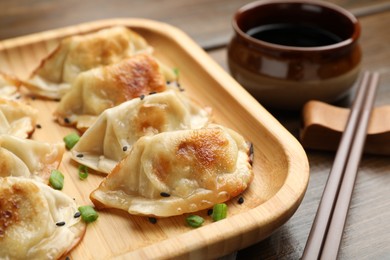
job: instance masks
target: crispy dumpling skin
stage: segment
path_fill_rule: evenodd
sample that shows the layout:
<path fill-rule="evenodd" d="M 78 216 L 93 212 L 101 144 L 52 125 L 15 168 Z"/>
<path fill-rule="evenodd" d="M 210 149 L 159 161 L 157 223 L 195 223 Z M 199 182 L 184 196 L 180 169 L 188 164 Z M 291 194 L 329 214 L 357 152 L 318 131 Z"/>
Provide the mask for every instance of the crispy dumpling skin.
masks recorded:
<path fill-rule="evenodd" d="M 74 218 L 74 214 L 78 211 L 77 206 L 73 199 L 68 196 L 63 192 L 57 191 L 42 183 L 29 179 L 14 177 L 0 178 L 0 259 L 57 259 L 70 251 L 82 238 L 86 229 L 86 224 L 79 218 Z M 56 223 L 65 222 L 64 226 L 57 226 Z"/>
<path fill-rule="evenodd" d="M 0 134 L 8 134 L 23 138 L 29 137 L 33 131 L 34 131 L 38 114 L 38 110 L 26 104 L 19 101 L 14 100 L 6 99 L 0 97 Z"/>
<path fill-rule="evenodd" d="M 74 125 L 82 131 L 86 130 L 104 110 L 113 107 L 131 99 L 154 92 L 160 92 L 165 91 L 167 87 L 166 80 L 161 72 L 158 64 L 152 56 L 143 54 L 139 54 L 115 64 L 94 69 L 81 73 L 74 82 L 71 89 L 61 100 L 54 115 L 60 124 L 65 125 Z"/>
<path fill-rule="evenodd" d="M 198 211 L 228 200 L 244 191 L 253 179 L 252 167 L 249 155 L 250 147 L 242 136 L 230 129 L 214 125 L 210 127 L 193 130 L 182 130 L 162 133 L 152 136 L 146 136 L 139 139 L 134 145 L 131 151 L 114 169 L 103 181 L 99 187 L 91 193 L 90 198 L 97 208 L 117 208 L 127 211 L 131 214 L 165 217 Z"/>
<path fill-rule="evenodd" d="M 151 53 L 152 49 L 145 40 L 145 39 L 135 32 L 123 26 L 117 26 L 82 35 L 77 35 L 66 38 L 61 41 L 58 47 L 43 60 L 40 65 L 32 74 L 29 80 L 25 81 L 24 85 L 32 91 L 36 95 L 54 99 L 60 99 L 69 89 L 73 81 L 79 73 L 98 67 L 116 63 L 123 59 L 142 52 Z"/>
<path fill-rule="evenodd" d="M 65 148 L 62 143 L 54 143 L 54 144 L 28 139 L 23 139 L 9 135 L 0 135 L 0 177 L 13 176 L 28 177 L 48 184 L 48 182 L 50 175 L 52 169 L 57 169 L 62 159 Z"/>
<path fill-rule="evenodd" d="M 2 72 L 0 72 L 0 96 L 1 98 L 14 99 L 18 97 L 20 97 L 19 91 L 21 83 L 18 79 L 13 76 L 10 75 Z"/>
<path fill-rule="evenodd" d="M 210 111 L 208 108 L 204 109 L 191 101 L 180 92 L 173 90 L 169 90 L 164 92 L 158 93 L 140 98 L 133 99 L 113 108 L 105 110 L 96 121 L 83 135 L 71 151 L 72 158 L 80 163 L 103 173 L 109 173 L 115 166 L 130 150 L 133 144 L 141 137 L 147 135 L 152 135 L 163 132 L 184 129 L 191 129 L 202 128 L 208 124 L 210 116 Z"/>

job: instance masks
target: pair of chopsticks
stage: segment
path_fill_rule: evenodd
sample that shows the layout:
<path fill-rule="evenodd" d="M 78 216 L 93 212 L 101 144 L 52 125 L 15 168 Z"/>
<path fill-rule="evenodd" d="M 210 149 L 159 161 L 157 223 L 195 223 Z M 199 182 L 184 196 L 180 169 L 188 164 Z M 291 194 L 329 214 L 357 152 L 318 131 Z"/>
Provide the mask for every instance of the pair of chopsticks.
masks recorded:
<path fill-rule="evenodd" d="M 324 259 L 336 259 L 338 254 L 347 215 L 355 181 L 365 142 L 368 125 L 372 110 L 379 78 L 379 73 L 364 72 L 363 76 L 350 112 L 348 121 L 342 136 L 331 171 L 328 178 L 309 236 L 302 257 L 303 260 Z"/>

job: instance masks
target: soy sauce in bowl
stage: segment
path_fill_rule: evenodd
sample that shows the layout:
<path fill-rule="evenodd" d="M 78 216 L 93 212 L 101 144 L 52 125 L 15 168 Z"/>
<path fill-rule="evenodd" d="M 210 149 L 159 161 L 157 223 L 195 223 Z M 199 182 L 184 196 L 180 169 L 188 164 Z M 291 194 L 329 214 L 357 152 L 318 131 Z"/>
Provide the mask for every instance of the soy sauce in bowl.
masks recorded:
<path fill-rule="evenodd" d="M 253 38 L 271 43 L 288 46 L 303 47 L 314 47 L 325 46 L 338 43 L 342 41 L 343 39 L 337 35 L 331 32 L 321 28 L 313 26 L 301 24 L 283 23 L 276 23 L 272 24 L 268 24 L 259 26 L 249 29 L 246 33 Z"/>
<path fill-rule="evenodd" d="M 263 105 L 268 108 L 287 110 L 300 110 L 306 102 L 313 99 L 331 103 L 346 97 L 350 92 L 359 73 L 362 54 L 358 41 L 360 34 L 360 25 L 358 20 L 348 11 L 334 4 L 318 0 L 257 0 L 238 9 L 233 18 L 232 23 L 234 33 L 228 45 L 227 60 L 230 73 L 239 83 Z"/>

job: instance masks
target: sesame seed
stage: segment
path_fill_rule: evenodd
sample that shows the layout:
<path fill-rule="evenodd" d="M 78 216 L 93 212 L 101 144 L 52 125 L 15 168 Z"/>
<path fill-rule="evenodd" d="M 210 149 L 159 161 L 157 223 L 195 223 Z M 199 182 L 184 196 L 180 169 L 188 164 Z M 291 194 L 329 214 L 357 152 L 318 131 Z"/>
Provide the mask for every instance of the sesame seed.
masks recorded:
<path fill-rule="evenodd" d="M 81 158 L 85 155 L 82 154 L 77 154 L 76 157 Z"/>
<path fill-rule="evenodd" d="M 157 223 L 157 219 L 153 217 L 149 217 L 148 219 L 150 223 L 155 224 Z"/>
<path fill-rule="evenodd" d="M 244 202 L 244 198 L 242 197 L 241 196 L 238 200 L 238 204 L 243 204 Z"/>
<path fill-rule="evenodd" d="M 74 215 L 74 218 L 77 218 L 81 216 L 81 213 L 80 212 L 76 212 Z"/>
<path fill-rule="evenodd" d="M 209 210 L 208 208 L 207 214 L 208 216 L 212 215 L 213 211 L 213 210 L 211 207 Z"/>
<path fill-rule="evenodd" d="M 148 94 L 151 95 L 158 93 L 155 91 L 151 92 Z"/>
<path fill-rule="evenodd" d="M 64 226 L 65 224 L 65 222 L 63 221 L 59 221 L 61 222 L 57 222 L 56 225 L 59 226 Z"/>
<path fill-rule="evenodd" d="M 140 95 L 140 100 L 143 100 L 145 97 L 145 95 Z"/>
<path fill-rule="evenodd" d="M 43 127 L 39 124 L 36 124 L 36 126 L 39 130 L 40 129 Z"/>
<path fill-rule="evenodd" d="M 166 84 L 170 84 L 171 82 L 170 81 L 166 81 Z"/>
<path fill-rule="evenodd" d="M 165 197 L 170 197 L 171 195 L 170 194 L 165 192 L 161 192 L 160 195 L 160 196 Z"/>
<path fill-rule="evenodd" d="M 123 146 L 122 150 L 125 151 L 127 151 L 128 147 L 127 146 Z"/>
<path fill-rule="evenodd" d="M 64 118 L 64 122 L 67 124 L 71 123 L 69 122 L 71 121 L 67 118 Z"/>

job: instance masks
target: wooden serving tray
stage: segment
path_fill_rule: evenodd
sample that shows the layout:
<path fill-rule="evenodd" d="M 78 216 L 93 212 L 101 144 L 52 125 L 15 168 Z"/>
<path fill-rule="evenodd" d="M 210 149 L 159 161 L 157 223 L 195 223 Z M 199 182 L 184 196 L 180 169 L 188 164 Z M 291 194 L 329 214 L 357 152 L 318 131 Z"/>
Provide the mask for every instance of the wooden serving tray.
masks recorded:
<path fill-rule="evenodd" d="M 185 224 L 186 215 L 160 219 L 154 224 L 150 223 L 146 217 L 133 216 L 125 212 L 114 210 L 104 210 L 99 212 L 99 219 L 88 226 L 84 239 L 68 256 L 72 259 L 110 259 L 115 257 L 128 259 L 173 258 L 201 259 L 214 258 L 225 255 L 255 243 L 267 237 L 290 218 L 298 207 L 304 195 L 308 183 L 309 173 L 308 161 L 305 152 L 297 140 L 249 94 L 184 33 L 166 24 L 148 20 L 136 19 L 115 19 L 92 22 L 7 40 L 0 42 L 0 70 L 24 78 L 37 66 L 42 58 L 56 46 L 61 38 L 76 34 L 90 32 L 116 25 L 128 26 L 140 34 L 154 47 L 156 56 L 168 65 L 180 69 L 180 83 L 186 89 L 185 93 L 198 101 L 202 105 L 212 107 L 216 123 L 227 126 L 237 131 L 254 144 L 254 181 L 242 195 L 245 203 L 239 204 L 236 197 L 228 202 L 228 218 L 213 223 L 205 210 L 197 213 L 207 219 L 202 227 L 194 229 Z M 64 192 L 74 198 L 79 205 L 91 204 L 89 195 L 103 179 L 103 175 L 91 174 L 85 181 L 78 178 L 77 164 L 71 161 L 67 151 L 59 168 L 65 175 Z M 46 101 L 30 98 L 29 103 L 41 110 L 38 122 L 42 127 L 35 130 L 32 139 L 60 143 L 65 135 L 75 130 L 71 128 L 61 127 L 53 120 L 52 113 L 57 105 L 56 101 Z"/>

